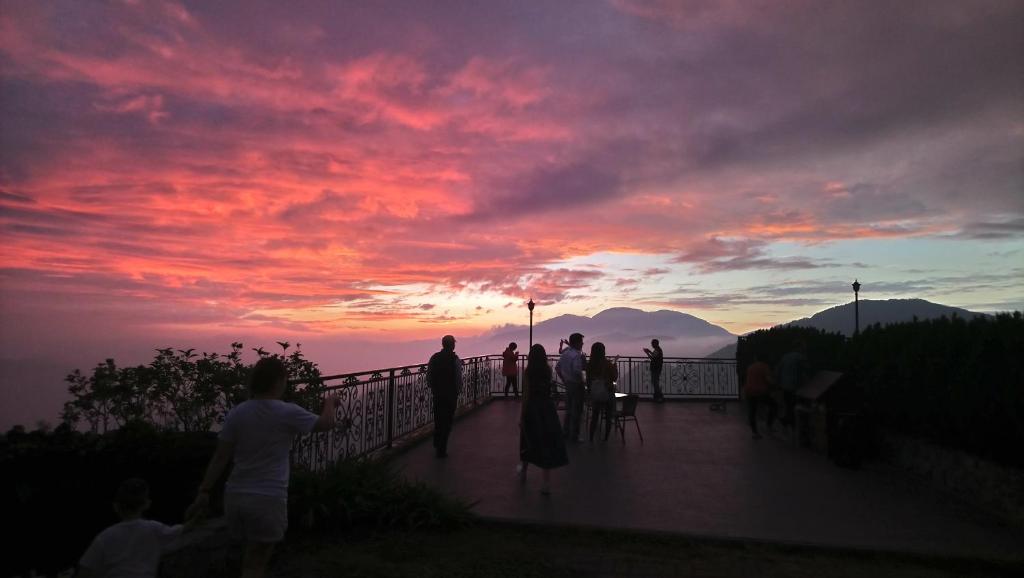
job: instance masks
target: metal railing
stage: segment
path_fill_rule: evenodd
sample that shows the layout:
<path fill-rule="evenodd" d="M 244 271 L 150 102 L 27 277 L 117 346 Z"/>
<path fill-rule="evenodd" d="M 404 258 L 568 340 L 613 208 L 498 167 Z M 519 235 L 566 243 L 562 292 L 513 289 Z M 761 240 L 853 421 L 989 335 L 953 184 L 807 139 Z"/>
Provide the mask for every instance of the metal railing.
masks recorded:
<path fill-rule="evenodd" d="M 329 432 L 311 433 L 298 438 L 292 449 L 292 463 L 317 471 L 339 459 L 364 455 L 390 447 L 433 423 L 432 397 L 426 382 L 426 364 L 415 365 L 320 377 L 322 392 L 338 394 L 340 401 L 337 411 L 338 427 Z M 661 378 L 662 390 L 666 398 L 723 400 L 739 398 L 735 359 L 665 358 Z M 502 373 L 503 360 L 500 354 L 463 359 L 464 367 L 458 401 L 458 411 L 464 411 L 504 394 L 505 378 Z M 618 391 L 647 397 L 653 396 L 649 359 L 645 357 L 617 357 L 615 361 L 619 372 Z M 517 366 L 520 390 L 527 357 L 519 356 Z M 551 355 L 548 362 L 554 366 L 559 356 Z M 292 382 L 299 386 L 308 382 Z"/>
<path fill-rule="evenodd" d="M 739 386 L 735 359 L 665 357 L 659 383 L 666 398 L 702 400 L 739 399 Z M 653 397 L 654 393 L 649 359 L 645 357 L 613 356 L 618 372 L 617 390 L 624 393 L 636 394 L 644 398 Z M 500 377 L 497 388 L 492 391 L 492 395 L 504 395 L 505 379 L 501 374 L 502 360 L 500 356 L 487 356 L 496 367 L 491 371 Z M 526 362 L 525 356 L 519 356 L 517 377 L 521 385 Z M 548 360 L 553 369 L 558 360 L 558 355 L 550 355 Z"/>
<path fill-rule="evenodd" d="M 339 459 L 363 455 L 391 447 L 395 442 L 411 435 L 433 422 L 432 398 L 426 380 L 427 371 L 426 364 L 422 364 L 320 377 L 323 394 L 336 394 L 340 401 L 337 411 L 338 427 L 328 432 L 317 432 L 300 436 L 292 446 L 292 463 L 317 471 Z M 462 382 L 458 398 L 458 411 L 462 411 L 490 400 L 494 367 L 487 356 L 463 359 Z M 298 381 L 291 384 L 300 386 L 309 382 Z"/>

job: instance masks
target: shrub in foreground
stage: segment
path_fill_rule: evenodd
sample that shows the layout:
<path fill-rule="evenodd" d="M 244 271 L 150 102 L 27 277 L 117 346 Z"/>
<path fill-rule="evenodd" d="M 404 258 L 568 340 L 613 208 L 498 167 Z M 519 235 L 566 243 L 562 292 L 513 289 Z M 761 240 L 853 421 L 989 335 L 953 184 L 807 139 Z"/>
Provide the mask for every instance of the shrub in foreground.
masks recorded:
<path fill-rule="evenodd" d="M 866 414 L 874 423 L 1013 467 L 1024 467 L 1024 357 L 1024 317 L 1020 312 L 968 319 L 957 316 L 867 327 L 857 336 L 849 338 L 808 328 L 783 326 L 757 331 L 739 340 L 737 356 L 741 373 L 749 361 L 751 352 L 756 351 L 773 365 L 800 339 L 807 346 L 810 369 L 832 369 L 849 372 L 864 390 Z"/>
<path fill-rule="evenodd" d="M 297 530 L 344 533 L 424 529 L 451 530 L 466 526 L 473 520 L 470 504 L 447 496 L 421 482 L 408 480 L 388 461 L 370 458 L 357 458 L 336 463 L 322 472 L 294 471 L 291 479 L 289 503 L 290 527 Z"/>

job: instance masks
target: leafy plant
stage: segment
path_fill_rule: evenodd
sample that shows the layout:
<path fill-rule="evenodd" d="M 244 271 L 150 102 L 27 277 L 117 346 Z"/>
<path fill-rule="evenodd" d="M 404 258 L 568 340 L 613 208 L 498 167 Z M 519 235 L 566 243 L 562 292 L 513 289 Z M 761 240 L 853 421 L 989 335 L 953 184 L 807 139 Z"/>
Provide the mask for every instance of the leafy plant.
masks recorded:
<path fill-rule="evenodd" d="M 1012 466 L 1024 466 L 1024 378 L 1024 319 L 1020 312 L 968 319 L 953 317 L 869 327 L 851 339 L 808 328 L 780 327 L 755 332 L 739 341 L 737 355 L 741 372 L 755 350 L 773 365 L 799 339 L 807 343 L 809 364 L 815 369 L 832 369 L 849 372 L 864 389 L 867 415 L 875 422 L 905 433 L 918 436 Z"/>
<path fill-rule="evenodd" d="M 449 530 L 465 526 L 474 519 L 469 504 L 446 496 L 421 482 L 410 481 L 403 476 L 388 461 L 371 458 L 357 458 L 338 462 L 320 472 L 294 471 L 290 485 L 289 508 L 291 527 L 316 532 L 339 532 L 435 529 Z"/>
<path fill-rule="evenodd" d="M 118 367 L 113 358 L 96 365 L 89 376 L 76 369 L 66 379 L 72 399 L 65 404 L 62 419 L 75 427 L 84 425 L 92 432 L 108 432 L 132 421 L 147 422 L 163 429 L 191 432 L 207 431 L 223 420 L 230 408 L 246 399 L 248 377 L 252 366 L 242 360 L 243 343 L 231 343 L 231 352 L 223 355 L 186 349 L 160 348 L 150 364 L 131 367 Z M 282 354 L 270 354 L 262 348 L 253 348 L 260 357 L 274 356 L 283 360 L 291 380 L 305 383 L 300 389 L 290 384 L 285 398 L 315 411 L 322 389 L 319 366 L 303 356 L 300 344 L 289 353 L 290 343 L 280 342 Z"/>
<path fill-rule="evenodd" d="M 145 422 L 132 421 L 104 435 L 76 431 L 65 422 L 50 432 L 13 428 L 0 438 L 0 506 L 5 522 L 17 531 L 9 532 L 0 562 L 0 576 L 29 575 L 31 570 L 44 573 L 55 573 L 73 566 L 92 538 L 101 530 L 117 521 L 112 505 L 113 494 L 121 480 L 140 476 L 149 482 L 153 504 L 148 516 L 167 523 L 180 523 L 185 507 L 189 504 L 216 443 L 215 435 L 208 432 L 184 432 L 162 431 Z"/>

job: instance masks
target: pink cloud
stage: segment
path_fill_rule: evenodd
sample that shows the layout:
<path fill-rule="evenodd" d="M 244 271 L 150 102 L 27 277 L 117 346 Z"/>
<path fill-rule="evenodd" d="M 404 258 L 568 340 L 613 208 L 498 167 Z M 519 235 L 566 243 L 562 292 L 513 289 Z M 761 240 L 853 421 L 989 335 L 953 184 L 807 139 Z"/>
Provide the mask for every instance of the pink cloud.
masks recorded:
<path fill-rule="evenodd" d="M 0 164 L 0 219 L 8 293 L 41 290 L 70 297 L 107 293 L 176 311 L 199 309 L 198 323 L 283 323 L 316 329 L 451 317 L 425 317 L 422 300 L 394 301 L 415 291 L 501 295 L 550 303 L 594 295 L 600 285 L 632 284 L 607 273 L 566 267 L 563 261 L 599 252 L 676 256 L 702 274 L 748 269 L 772 272 L 829 265 L 793 254 L 774 256 L 772 242 L 815 244 L 868 237 L 901 238 L 941 234 L 1015 238 L 1020 205 L 1019 104 L 995 50 L 976 35 L 1020 42 L 973 16 L 955 19 L 947 6 L 932 21 L 901 9 L 894 16 L 915 42 L 876 38 L 870 43 L 834 24 L 853 21 L 869 32 L 881 26 L 867 7 L 826 9 L 821 26 L 797 27 L 799 3 L 768 4 L 621 1 L 583 8 L 550 7 L 553 16 L 539 23 L 529 10 L 497 15 L 482 7 L 452 15 L 419 7 L 389 19 L 364 6 L 342 22 L 325 12 L 278 20 L 234 6 L 131 2 L 127 5 L 11 4 L 0 17 L 0 55 L 7 98 Z M 920 48 L 950 27 L 964 33 L 950 37 L 952 60 L 937 66 Z M 822 35 L 834 39 L 825 55 L 812 50 Z M 917 82 L 899 84 L 899 71 L 913 69 Z M 76 28 L 71 14 L 101 26 Z M 966 80 L 947 84 L 949 66 Z M 880 62 L 876 44 L 893 56 Z M 970 63 L 991 63 L 987 74 Z"/>

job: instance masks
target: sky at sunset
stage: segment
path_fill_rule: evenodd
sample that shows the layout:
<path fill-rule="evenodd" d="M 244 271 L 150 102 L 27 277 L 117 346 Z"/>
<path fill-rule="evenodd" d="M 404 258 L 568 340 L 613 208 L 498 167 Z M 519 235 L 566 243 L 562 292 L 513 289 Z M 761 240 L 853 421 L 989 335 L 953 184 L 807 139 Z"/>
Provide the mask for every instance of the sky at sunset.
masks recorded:
<path fill-rule="evenodd" d="M 1024 1 L 676 1 L 298 2 L 0 1 L 0 342 L 7 383 L 44 365 L 57 375 L 108 356 L 139 362 L 154 348 L 293 338 L 314 347 L 356 339 L 413 340 L 444 334 L 476 335 L 495 325 L 526 322 L 524 301 L 538 301 L 538 320 L 564 313 L 591 314 L 612 306 L 687 311 L 736 333 L 797 318 L 852 299 L 849 284 L 858 277 L 864 298 L 917 297 L 979 311 L 1024 309 Z"/>

